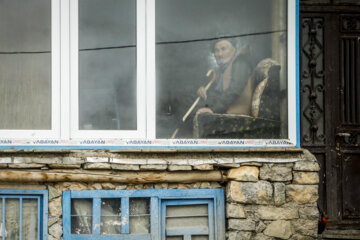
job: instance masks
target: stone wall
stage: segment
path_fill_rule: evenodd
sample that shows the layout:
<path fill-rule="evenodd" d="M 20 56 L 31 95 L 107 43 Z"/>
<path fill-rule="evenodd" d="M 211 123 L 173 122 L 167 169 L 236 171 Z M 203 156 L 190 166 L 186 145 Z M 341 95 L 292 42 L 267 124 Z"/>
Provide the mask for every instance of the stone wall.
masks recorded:
<path fill-rule="evenodd" d="M 172 189 L 224 188 L 226 196 L 226 219 L 227 236 L 229 240 L 256 239 L 260 240 L 281 239 L 316 239 L 317 233 L 318 210 L 316 203 L 318 196 L 318 176 L 319 166 L 314 157 L 307 150 L 272 151 L 258 152 L 251 151 L 232 153 L 193 153 L 135 153 L 119 153 L 100 151 L 76 151 L 43 153 L 45 152 L 0 152 L 0 173 L 1 177 L 0 188 L 31 189 L 49 189 L 49 240 L 62 239 L 62 193 L 66 190 L 92 190 L 101 189 L 105 190 L 148 189 Z M 121 176 L 135 174 L 139 177 L 124 180 Z M 95 180 L 90 176 L 100 174 L 105 180 Z M 13 177 L 18 173 L 30 173 L 24 178 Z M 65 180 L 60 177 L 64 172 L 67 176 Z M 79 181 L 78 175 L 86 176 Z M 105 181 L 108 175 L 112 181 Z"/>

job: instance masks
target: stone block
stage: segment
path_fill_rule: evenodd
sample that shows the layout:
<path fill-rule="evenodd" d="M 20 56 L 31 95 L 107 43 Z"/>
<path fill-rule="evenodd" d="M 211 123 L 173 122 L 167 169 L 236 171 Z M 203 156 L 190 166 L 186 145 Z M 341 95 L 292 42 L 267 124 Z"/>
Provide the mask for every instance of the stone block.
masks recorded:
<path fill-rule="evenodd" d="M 111 164 L 111 169 L 117 170 L 132 171 L 139 171 L 140 169 L 139 165 L 127 164 Z"/>
<path fill-rule="evenodd" d="M 262 233 L 257 233 L 253 238 L 252 240 L 273 240 L 273 238 L 265 235 Z"/>
<path fill-rule="evenodd" d="M 84 169 L 100 169 L 98 170 L 103 169 L 111 169 L 111 165 L 108 163 L 87 163 L 85 164 L 84 165 Z"/>
<path fill-rule="evenodd" d="M 0 160 L 0 164 L 12 163 L 12 159 L 9 157 L 1 157 Z"/>
<path fill-rule="evenodd" d="M 240 164 L 234 163 L 228 163 L 222 164 L 216 163 L 218 164 L 213 164 L 216 166 L 222 168 L 239 168 L 240 166 Z"/>
<path fill-rule="evenodd" d="M 264 234 L 268 236 L 274 237 L 282 239 L 289 239 L 293 233 L 292 226 L 291 228 L 291 223 L 288 221 L 282 220 L 278 220 L 269 224 L 264 231 Z"/>
<path fill-rule="evenodd" d="M 111 183 L 102 183 L 101 186 L 102 184 L 102 189 L 107 190 L 114 190 L 115 189 L 115 185 Z"/>
<path fill-rule="evenodd" d="M 81 164 L 49 164 L 49 166 L 48 164 L 49 168 L 56 169 L 79 169 L 81 166 Z"/>
<path fill-rule="evenodd" d="M 209 170 L 213 170 L 213 165 L 207 164 L 203 164 L 199 165 L 194 165 L 193 168 L 195 170 L 206 170 L 204 171 Z"/>
<path fill-rule="evenodd" d="M 49 198 L 52 199 L 58 197 L 60 197 L 62 194 L 62 192 L 57 190 L 56 188 L 49 185 L 48 188 L 49 194 Z"/>
<path fill-rule="evenodd" d="M 35 158 L 31 157 L 14 157 L 13 163 L 17 164 L 26 163 L 33 163 L 33 159 Z"/>
<path fill-rule="evenodd" d="M 191 166 L 183 165 L 169 165 L 168 168 L 169 171 L 191 171 L 192 169 L 192 167 Z"/>
<path fill-rule="evenodd" d="M 158 164 L 163 165 L 167 165 L 167 161 L 165 160 L 153 158 L 151 159 L 147 159 L 147 164 L 152 165 L 156 165 Z"/>
<path fill-rule="evenodd" d="M 259 233 L 264 231 L 265 228 L 266 230 L 266 224 L 264 222 L 260 221 L 259 221 L 256 227 L 256 232 Z"/>
<path fill-rule="evenodd" d="M 62 163 L 65 164 L 81 164 L 85 162 L 85 160 L 79 157 L 65 157 L 62 159 Z"/>
<path fill-rule="evenodd" d="M 319 176 L 318 172 L 294 172 L 294 176 L 293 183 L 296 184 L 318 184 L 319 182 Z"/>
<path fill-rule="evenodd" d="M 260 218 L 260 219 L 267 220 L 286 220 L 299 218 L 299 216 L 298 209 L 294 208 L 286 207 L 263 206 L 259 206 L 258 210 L 258 214 Z"/>
<path fill-rule="evenodd" d="M 242 165 L 240 166 L 255 166 L 259 167 L 263 166 L 263 163 L 259 162 L 245 162 L 240 164 Z"/>
<path fill-rule="evenodd" d="M 62 197 L 58 197 L 58 198 L 51 199 L 49 202 L 48 207 L 49 212 L 49 216 L 54 216 L 54 217 L 63 215 L 62 214 Z"/>
<path fill-rule="evenodd" d="M 30 163 L 22 163 L 18 164 L 9 164 L 8 166 L 9 168 L 20 169 L 39 169 L 45 167 L 45 165 L 44 164 Z"/>
<path fill-rule="evenodd" d="M 274 202 L 276 206 L 279 206 L 285 204 L 286 200 L 285 193 L 285 184 L 283 183 L 274 183 Z"/>
<path fill-rule="evenodd" d="M 194 165 L 192 166 L 199 165 L 212 164 L 216 164 L 217 162 L 215 160 L 211 159 L 189 159 L 188 161 L 189 165 Z"/>
<path fill-rule="evenodd" d="M 301 204 L 314 203 L 317 201 L 318 197 L 318 186 L 316 185 L 292 185 L 292 184 L 286 186 L 286 201 L 289 202 L 293 201 L 294 202 L 298 204 Z"/>
<path fill-rule="evenodd" d="M 285 166 L 277 164 L 264 164 L 260 169 L 260 179 L 264 180 L 277 181 L 291 181 L 292 179 L 292 168 L 290 167 Z"/>
<path fill-rule="evenodd" d="M 305 219 L 310 219 L 315 220 L 319 218 L 319 212 L 318 208 L 314 206 L 311 206 L 309 207 L 300 208 L 299 210 L 300 218 Z"/>
<path fill-rule="evenodd" d="M 56 239 L 61 239 L 62 233 L 63 235 L 62 226 L 58 223 L 56 223 L 52 225 L 49 229 L 49 234 L 55 238 Z"/>
<path fill-rule="evenodd" d="M 169 160 L 166 162 L 170 165 L 189 165 L 188 160 L 184 160 L 186 159 L 182 160 Z"/>
<path fill-rule="evenodd" d="M 242 166 L 242 167 L 234 169 L 230 169 L 228 173 L 228 179 L 238 181 L 249 181 L 254 182 L 258 181 L 259 170 L 258 167 L 248 166 Z"/>
<path fill-rule="evenodd" d="M 269 204 L 273 203 L 273 190 L 272 185 L 268 182 L 264 181 L 254 182 L 256 183 L 250 182 L 240 182 L 232 181 L 228 183 L 227 190 L 227 200 L 242 203 L 253 204 L 251 203 L 260 204 Z"/>
<path fill-rule="evenodd" d="M 86 184 L 77 182 L 60 182 L 62 183 L 57 183 L 54 187 L 59 191 L 72 190 L 87 190 L 88 188 Z"/>
<path fill-rule="evenodd" d="M 231 240 L 250 240 L 252 235 L 252 233 L 248 231 L 229 231 L 228 234 L 228 238 L 226 239 Z"/>
<path fill-rule="evenodd" d="M 311 171 L 316 172 L 320 170 L 320 168 L 319 164 L 315 161 L 308 161 L 304 160 L 306 161 L 300 161 L 296 162 L 293 169 L 296 171 Z"/>
<path fill-rule="evenodd" d="M 317 237 L 318 225 L 318 220 L 311 220 L 297 219 L 299 220 L 294 220 L 291 222 L 295 232 L 306 236 Z"/>
<path fill-rule="evenodd" d="M 298 234 L 294 234 L 291 239 L 294 240 L 315 240 L 315 238 L 308 236 L 306 236 Z"/>
<path fill-rule="evenodd" d="M 145 166 L 146 162 L 146 159 L 142 159 L 128 158 L 110 158 L 110 163 L 127 164 L 134 164 L 132 165 L 140 164 L 138 165 L 144 164 Z"/>
<path fill-rule="evenodd" d="M 103 157 L 86 157 L 86 162 L 95 163 L 105 163 L 109 162 L 109 158 Z"/>
<path fill-rule="evenodd" d="M 8 166 L 8 164 L 2 163 L 0 163 L 0 168 L 7 168 Z"/>
<path fill-rule="evenodd" d="M 256 227 L 256 223 L 254 220 L 250 219 L 229 219 L 228 222 L 228 228 L 231 230 L 249 231 L 255 231 Z"/>
<path fill-rule="evenodd" d="M 140 168 L 140 170 L 154 170 L 156 171 L 165 170 L 167 169 L 167 165 L 141 165 Z"/>
<path fill-rule="evenodd" d="M 213 159 L 215 160 L 217 164 L 232 164 L 233 162 L 233 157 L 222 157 L 219 155 L 218 155 Z"/>
<path fill-rule="evenodd" d="M 235 204 L 227 203 L 226 206 L 226 217 L 229 218 L 245 218 L 245 212 L 243 206 Z"/>

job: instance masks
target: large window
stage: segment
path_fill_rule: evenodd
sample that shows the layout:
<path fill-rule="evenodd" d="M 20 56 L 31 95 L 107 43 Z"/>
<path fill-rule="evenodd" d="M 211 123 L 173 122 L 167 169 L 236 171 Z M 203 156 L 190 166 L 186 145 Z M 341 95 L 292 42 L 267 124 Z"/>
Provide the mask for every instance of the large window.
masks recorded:
<path fill-rule="evenodd" d="M 0 0 L 0 75 L 0 145 L 46 145 L 64 147 L 101 145 L 113 147 L 150 145 L 154 147 L 185 146 L 216 147 L 263 146 L 297 146 L 297 97 L 296 27 L 297 0 L 64 0 Z"/>
<path fill-rule="evenodd" d="M 171 240 L 175 239 L 204 240 L 225 240 L 224 223 L 224 193 L 222 189 L 204 189 L 200 190 L 146 190 L 124 191 L 73 191 L 65 192 L 63 197 L 64 239 L 85 239 L 89 238 L 100 239 L 136 239 Z"/>
<path fill-rule="evenodd" d="M 0 224 L 1 222 L 0 233 L 1 239 L 5 240 L 16 239 L 24 239 L 39 240 L 47 238 L 47 210 L 48 194 L 46 190 L 8 190 L 0 189 Z"/>

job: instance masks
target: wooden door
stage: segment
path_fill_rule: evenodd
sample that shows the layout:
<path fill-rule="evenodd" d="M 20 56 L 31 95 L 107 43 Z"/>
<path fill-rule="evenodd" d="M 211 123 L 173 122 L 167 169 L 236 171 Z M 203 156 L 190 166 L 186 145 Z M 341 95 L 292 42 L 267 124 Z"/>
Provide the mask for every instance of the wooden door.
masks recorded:
<path fill-rule="evenodd" d="M 301 136 L 301 146 L 308 149 L 316 156 L 321 166 L 320 177 L 320 194 L 319 205 L 324 211 L 328 219 L 328 229 L 360 229 L 360 223 L 360 1 L 321 1 L 301 1 L 300 16 L 300 46 Z"/>

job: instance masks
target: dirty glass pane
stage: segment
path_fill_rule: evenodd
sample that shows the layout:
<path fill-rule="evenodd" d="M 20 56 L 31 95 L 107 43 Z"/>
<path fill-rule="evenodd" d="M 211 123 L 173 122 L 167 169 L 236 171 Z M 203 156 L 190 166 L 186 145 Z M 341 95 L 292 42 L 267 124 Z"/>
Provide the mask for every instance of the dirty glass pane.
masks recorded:
<path fill-rule="evenodd" d="M 139 233 L 137 234 L 144 233 L 149 233 L 150 231 L 150 199 L 148 198 L 130 198 L 130 233 L 134 234 Z"/>
<path fill-rule="evenodd" d="M 38 231 L 38 200 L 36 199 L 23 199 L 22 207 L 23 205 L 22 214 L 22 239 L 32 240 L 36 240 L 37 239 Z"/>
<path fill-rule="evenodd" d="M 136 101 L 136 1 L 132 0 L 79 0 L 79 102 L 79 128 L 82 130 L 136 130 L 137 126 L 136 109 L 137 108 Z"/>
<path fill-rule="evenodd" d="M 179 236 L 174 236 L 176 237 L 166 237 L 166 240 L 183 240 L 183 237 Z"/>
<path fill-rule="evenodd" d="M 166 229 L 173 228 L 191 228 L 208 227 L 208 205 L 204 204 L 202 205 L 193 205 L 171 206 L 167 206 L 166 213 Z"/>
<path fill-rule="evenodd" d="M 188 216 L 203 215 L 207 215 L 208 213 L 208 206 L 207 204 L 204 204 L 200 205 L 189 205 L 171 206 L 167 206 L 166 215 L 167 216 Z"/>
<path fill-rule="evenodd" d="M 92 232 L 92 199 L 72 199 L 71 202 L 71 233 L 76 235 L 81 234 L 91 234 Z"/>
<path fill-rule="evenodd" d="M 207 236 L 192 236 L 192 238 L 190 239 L 195 240 L 209 240 L 209 237 Z"/>
<path fill-rule="evenodd" d="M 281 129 L 287 129 L 287 105 L 286 101 L 287 79 L 287 0 L 281 0 L 174 0 L 156 0 L 156 105 L 156 138 L 221 138 L 272 139 L 287 138 L 287 132 Z M 198 97 L 201 97 L 194 108 L 190 108 Z M 197 118 L 195 113 L 199 114 Z"/>
<path fill-rule="evenodd" d="M 100 228 L 101 234 L 120 234 L 121 232 L 121 199 L 102 199 L 101 204 L 101 224 Z"/>
<path fill-rule="evenodd" d="M 6 233 L 6 237 L 7 239 L 18 240 L 19 238 L 19 233 L 20 225 L 19 218 L 20 214 L 19 210 L 20 208 L 19 199 L 6 199 L 5 202 L 5 219 Z"/>
<path fill-rule="evenodd" d="M 51 19 L 51 0 L 2 0 L 0 3 L 0 104 L 0 129 L 51 129 Z"/>

